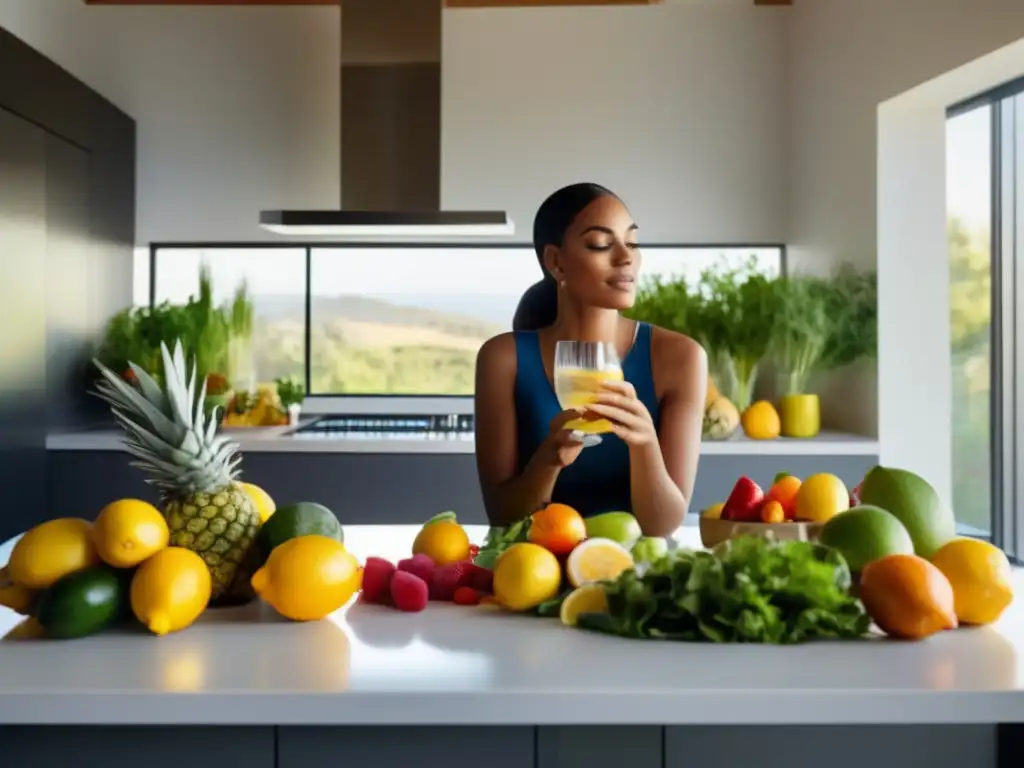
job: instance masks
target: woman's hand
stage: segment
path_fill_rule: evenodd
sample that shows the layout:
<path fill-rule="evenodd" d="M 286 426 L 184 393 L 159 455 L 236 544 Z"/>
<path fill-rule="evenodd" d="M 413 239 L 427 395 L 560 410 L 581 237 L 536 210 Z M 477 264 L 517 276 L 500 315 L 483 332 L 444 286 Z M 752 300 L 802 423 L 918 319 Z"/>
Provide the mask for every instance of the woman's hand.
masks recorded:
<path fill-rule="evenodd" d="M 602 383 L 602 391 L 598 396 L 596 402 L 586 405 L 586 411 L 605 418 L 612 423 L 612 431 L 631 447 L 656 445 L 658 441 L 657 432 L 651 416 L 644 404 L 638 399 L 634 387 L 627 381 L 607 381 Z"/>
<path fill-rule="evenodd" d="M 584 447 L 582 441 L 574 434 L 574 430 L 565 428 L 566 423 L 583 417 L 582 411 L 574 409 L 567 409 L 556 415 L 550 423 L 548 436 L 538 448 L 535 457 L 541 461 L 546 466 L 561 469 L 573 463 Z"/>

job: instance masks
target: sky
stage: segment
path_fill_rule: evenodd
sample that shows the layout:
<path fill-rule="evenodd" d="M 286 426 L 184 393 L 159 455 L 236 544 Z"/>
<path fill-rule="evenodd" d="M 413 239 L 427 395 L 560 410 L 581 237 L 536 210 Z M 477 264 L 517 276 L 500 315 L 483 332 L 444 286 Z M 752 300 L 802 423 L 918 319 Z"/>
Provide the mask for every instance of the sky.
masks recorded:
<path fill-rule="evenodd" d="M 964 220 L 969 229 L 988 228 L 991 218 L 991 107 L 985 107 L 961 114 L 947 121 L 947 210 L 950 216 L 956 216 Z"/>

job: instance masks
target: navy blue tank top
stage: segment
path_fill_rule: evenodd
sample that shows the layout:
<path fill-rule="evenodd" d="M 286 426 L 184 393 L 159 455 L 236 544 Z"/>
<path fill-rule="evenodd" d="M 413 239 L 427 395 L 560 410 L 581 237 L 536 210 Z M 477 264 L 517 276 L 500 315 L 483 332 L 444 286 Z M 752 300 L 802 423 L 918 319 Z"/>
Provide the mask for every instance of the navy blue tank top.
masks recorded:
<path fill-rule="evenodd" d="M 569 505 L 585 517 L 611 511 L 631 511 L 631 491 L 628 448 L 620 437 L 605 432 L 599 445 L 584 448 L 572 464 L 561 471 L 552 494 L 552 501 Z M 522 471 L 548 434 L 550 421 L 562 410 L 544 367 L 537 331 L 516 331 L 515 335 L 517 366 L 514 394 L 516 414 L 518 471 Z M 657 426 L 658 420 L 658 406 L 653 379 L 651 359 L 651 325 L 639 322 L 634 342 L 622 362 L 624 379 L 632 384 Z"/>

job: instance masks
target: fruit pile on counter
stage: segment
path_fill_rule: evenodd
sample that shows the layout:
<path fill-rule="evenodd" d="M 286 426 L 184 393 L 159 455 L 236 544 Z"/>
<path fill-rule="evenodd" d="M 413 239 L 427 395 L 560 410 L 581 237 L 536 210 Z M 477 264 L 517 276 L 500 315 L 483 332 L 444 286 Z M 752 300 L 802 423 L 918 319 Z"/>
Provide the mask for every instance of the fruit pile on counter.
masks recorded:
<path fill-rule="evenodd" d="M 622 511 L 585 518 L 567 505 L 551 503 L 506 528 L 492 528 L 484 542 L 474 545 L 452 511 L 434 516 L 422 526 L 407 557 L 395 563 L 372 555 L 362 563 L 345 548 L 343 529 L 332 511 L 306 501 L 279 507 L 261 488 L 240 481 L 238 445 L 219 432 L 178 346 L 173 355 L 163 348 L 166 389 L 133 365 L 134 384 L 100 366 L 105 380 L 98 389 L 127 435 L 126 446 L 163 498 L 161 510 L 141 500 L 117 500 L 99 512 L 96 522 L 62 517 L 34 527 L 18 541 L 0 578 L 0 603 L 33 618 L 45 635 L 56 638 L 83 637 L 132 620 L 157 636 L 189 628 L 207 608 L 261 599 L 283 616 L 296 621 L 322 620 L 354 599 L 407 612 L 424 611 L 431 600 L 558 619 L 562 625 L 630 637 L 702 642 L 794 643 L 823 638 L 867 637 L 873 624 L 891 636 L 919 639 L 963 625 L 994 623 L 1013 600 L 1010 565 L 1004 553 L 985 541 L 956 537 L 954 516 L 925 479 L 899 468 L 874 467 L 850 493 L 840 478 L 822 472 L 803 479 L 782 473 L 766 492 L 748 477 L 739 478 L 728 500 L 706 511 L 700 521 L 705 550 L 672 548 L 666 540 L 644 537 L 636 518 Z"/>

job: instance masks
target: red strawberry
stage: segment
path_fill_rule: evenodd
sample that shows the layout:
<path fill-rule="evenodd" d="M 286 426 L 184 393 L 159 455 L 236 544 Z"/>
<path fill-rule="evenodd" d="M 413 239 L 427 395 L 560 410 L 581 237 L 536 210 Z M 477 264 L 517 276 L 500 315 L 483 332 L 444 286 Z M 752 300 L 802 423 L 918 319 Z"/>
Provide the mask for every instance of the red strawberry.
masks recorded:
<path fill-rule="evenodd" d="M 764 500 L 764 492 L 750 477 L 742 476 L 736 483 L 723 508 L 721 518 L 727 520 L 742 522 L 755 522 L 759 521 L 760 508 Z"/>
<path fill-rule="evenodd" d="M 396 570 L 394 565 L 385 559 L 377 557 L 367 557 L 363 568 L 362 587 L 362 597 L 367 602 L 381 604 L 386 603 L 389 597 L 391 580 Z"/>
<path fill-rule="evenodd" d="M 469 606 L 476 605 L 480 602 L 480 594 L 476 589 L 466 586 L 456 588 L 453 596 L 453 600 L 456 604 Z"/>
<path fill-rule="evenodd" d="M 423 580 L 414 574 L 404 571 L 396 571 L 392 577 L 390 589 L 391 597 L 394 604 L 399 610 L 407 612 L 420 612 L 426 607 L 428 599 L 428 586 Z"/>
<path fill-rule="evenodd" d="M 468 586 L 469 575 L 475 566 L 466 562 L 458 562 L 438 567 L 434 571 L 430 587 L 430 599 L 448 601 L 452 600 L 456 589 L 461 586 Z"/>
<path fill-rule="evenodd" d="M 479 553 L 480 549 L 479 545 L 471 544 L 469 548 L 469 557 L 472 561 Z"/>
<path fill-rule="evenodd" d="M 431 583 L 433 574 L 435 567 L 433 560 L 429 557 L 419 553 L 411 558 L 400 560 L 397 565 L 398 570 L 411 573 L 419 577 L 427 584 Z"/>
<path fill-rule="evenodd" d="M 862 482 L 857 484 L 850 493 L 849 503 L 851 507 L 856 506 L 860 504 L 860 495 Z"/>

